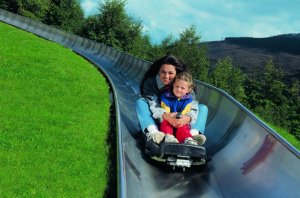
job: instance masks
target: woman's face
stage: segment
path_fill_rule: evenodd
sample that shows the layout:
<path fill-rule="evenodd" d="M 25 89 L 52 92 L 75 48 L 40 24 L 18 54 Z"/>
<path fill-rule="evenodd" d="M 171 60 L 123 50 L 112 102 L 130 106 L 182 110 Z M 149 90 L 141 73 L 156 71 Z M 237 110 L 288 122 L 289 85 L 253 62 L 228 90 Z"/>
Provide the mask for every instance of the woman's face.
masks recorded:
<path fill-rule="evenodd" d="M 175 66 L 174 66 L 170 64 L 163 64 L 160 69 L 159 71 L 159 75 L 160 79 L 164 85 L 170 84 L 172 82 L 176 75 L 176 71 Z"/>

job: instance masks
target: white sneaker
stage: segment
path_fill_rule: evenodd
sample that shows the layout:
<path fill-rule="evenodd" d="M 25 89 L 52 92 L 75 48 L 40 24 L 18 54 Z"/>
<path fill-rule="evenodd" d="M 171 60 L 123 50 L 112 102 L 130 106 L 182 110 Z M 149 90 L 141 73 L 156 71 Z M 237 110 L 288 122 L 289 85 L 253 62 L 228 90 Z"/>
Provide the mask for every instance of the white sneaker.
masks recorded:
<path fill-rule="evenodd" d="M 165 142 L 168 143 L 179 143 L 179 141 L 172 135 L 167 134 L 166 136 L 165 134 Z"/>
<path fill-rule="evenodd" d="M 197 141 L 190 137 L 189 137 L 185 139 L 184 143 L 187 144 L 194 145 L 198 145 L 197 142 Z"/>
<path fill-rule="evenodd" d="M 162 132 L 158 131 L 156 132 L 154 132 L 150 133 L 150 132 L 146 134 L 147 136 L 147 141 L 149 141 L 150 139 L 154 140 L 152 141 L 158 144 L 160 144 L 163 140 L 165 136 L 166 135 Z"/>
<path fill-rule="evenodd" d="M 195 135 L 191 137 L 196 141 L 197 141 L 198 145 L 203 145 L 206 141 L 206 136 L 205 136 L 202 134 L 197 134 L 199 135 Z"/>
<path fill-rule="evenodd" d="M 192 136 L 199 135 L 200 134 L 198 130 L 194 129 L 191 129 L 190 132 Z"/>

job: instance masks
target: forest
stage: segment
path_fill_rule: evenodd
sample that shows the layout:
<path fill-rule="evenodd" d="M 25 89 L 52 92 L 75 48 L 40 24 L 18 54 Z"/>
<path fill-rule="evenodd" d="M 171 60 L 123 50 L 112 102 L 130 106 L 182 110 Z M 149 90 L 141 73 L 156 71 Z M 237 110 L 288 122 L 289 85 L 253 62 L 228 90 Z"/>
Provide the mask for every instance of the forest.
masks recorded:
<path fill-rule="evenodd" d="M 150 35 L 143 32 L 143 26 L 142 21 L 127 14 L 125 8 L 126 0 L 111 0 L 99 1 L 99 9 L 97 14 L 91 16 L 85 17 L 82 9 L 78 0 L 0 0 L 0 8 L 40 21 L 44 23 L 110 46 L 145 60 L 152 61 L 167 54 L 172 54 L 185 61 L 193 74 L 194 78 L 222 89 L 227 92 L 262 119 L 267 122 L 284 129 L 300 140 L 300 116 L 299 80 L 295 80 L 291 82 L 284 81 L 284 74 L 282 70 L 275 67 L 271 59 L 264 65 L 262 65 L 263 70 L 258 72 L 257 78 L 250 77 L 242 72 L 237 66 L 233 65 L 232 61 L 229 57 L 221 58 L 214 64 L 210 63 L 205 45 L 199 45 L 201 42 L 201 36 L 196 30 L 196 26 L 191 26 L 184 30 L 177 36 L 170 35 L 164 39 L 158 44 L 152 44 Z M 290 39 L 290 35 L 275 37 L 265 40 L 261 40 L 249 38 L 240 39 L 232 38 L 225 38 L 231 42 L 237 42 L 249 45 L 260 45 L 275 50 L 283 46 L 288 46 L 288 49 L 294 54 L 299 54 L 299 44 Z"/>

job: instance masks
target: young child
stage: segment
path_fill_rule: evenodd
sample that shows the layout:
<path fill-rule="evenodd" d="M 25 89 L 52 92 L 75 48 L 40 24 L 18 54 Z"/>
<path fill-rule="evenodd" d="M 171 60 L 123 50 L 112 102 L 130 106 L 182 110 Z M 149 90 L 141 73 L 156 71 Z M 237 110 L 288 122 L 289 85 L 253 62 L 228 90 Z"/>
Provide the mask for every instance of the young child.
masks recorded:
<path fill-rule="evenodd" d="M 175 78 L 171 88 L 162 93 L 161 98 L 161 108 L 165 109 L 169 113 L 174 113 L 178 117 L 185 114 L 190 111 L 191 103 L 193 100 L 191 95 L 189 94 L 192 90 L 194 86 L 192 75 L 186 72 L 180 72 Z M 192 137 L 189 124 L 183 125 L 177 128 L 171 125 L 167 120 L 163 120 L 160 126 L 160 130 L 165 133 L 165 142 L 181 143 L 185 143 L 195 145 L 197 145 L 197 143 Z M 174 135 L 175 132 L 175 137 Z"/>

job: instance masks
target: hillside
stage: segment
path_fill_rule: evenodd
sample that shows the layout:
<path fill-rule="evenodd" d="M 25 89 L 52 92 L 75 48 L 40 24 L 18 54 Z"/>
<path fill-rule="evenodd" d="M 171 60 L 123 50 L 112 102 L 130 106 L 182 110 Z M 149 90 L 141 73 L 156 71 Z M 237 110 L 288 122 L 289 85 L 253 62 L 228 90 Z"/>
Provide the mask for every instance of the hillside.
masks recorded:
<path fill-rule="evenodd" d="M 109 129 L 109 87 L 106 80 L 92 64 L 69 49 L 7 24 L 0 22 L 0 79 L 1 95 L 0 104 L 1 108 L 0 125 L 0 158 L 1 162 L 0 169 L 0 197 L 104 197 L 108 179 L 108 156 L 109 147 L 106 140 Z"/>
<path fill-rule="evenodd" d="M 293 79 L 300 79 L 300 34 L 287 34 L 264 38 L 253 38 L 245 37 L 227 38 L 222 41 L 204 42 L 200 44 L 207 46 L 208 51 L 208 55 L 212 64 L 214 66 L 218 58 L 229 57 L 231 58 L 234 65 L 240 67 L 245 73 L 249 75 L 253 75 L 257 71 L 261 71 L 264 66 L 269 59 L 272 59 L 275 67 L 280 68 L 284 71 L 286 80 L 290 81 Z"/>

